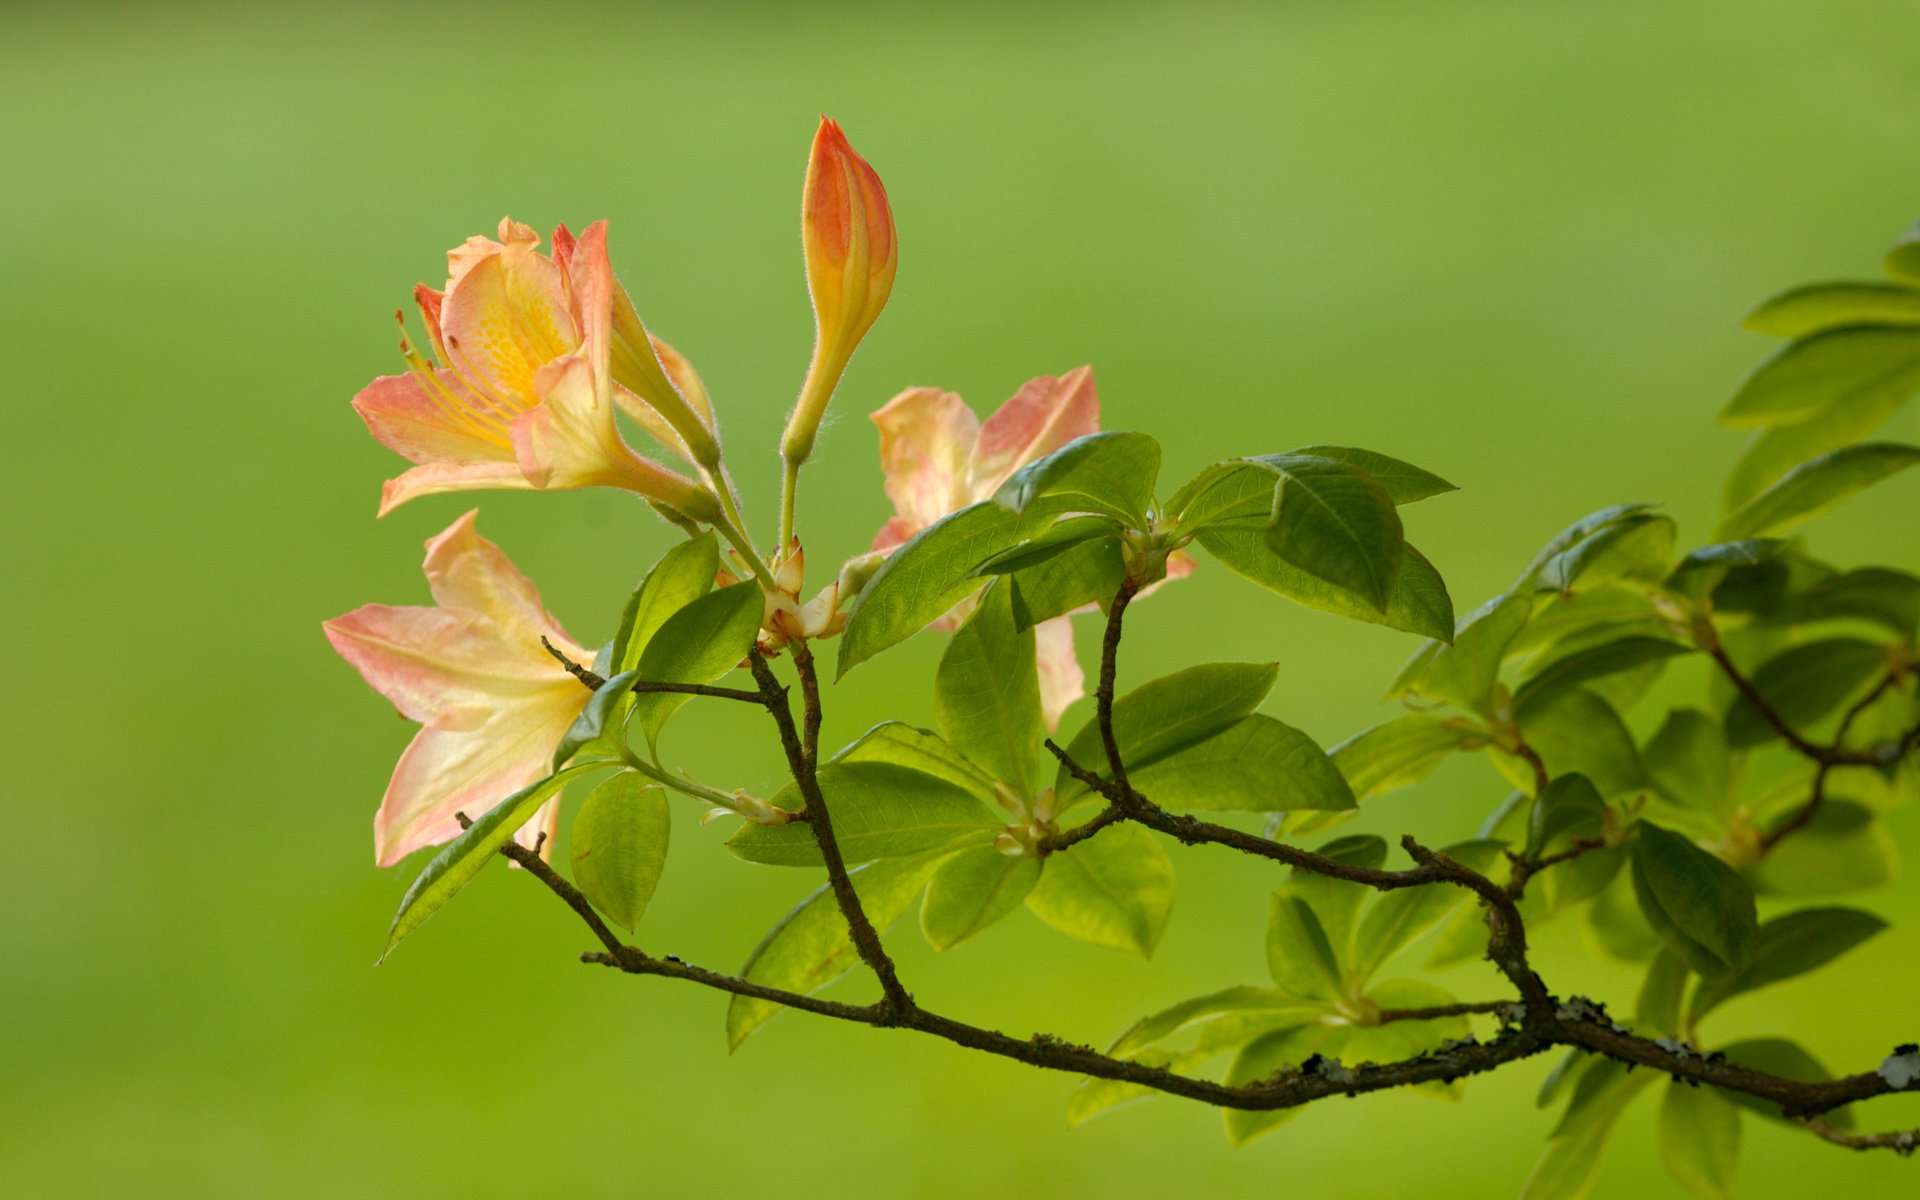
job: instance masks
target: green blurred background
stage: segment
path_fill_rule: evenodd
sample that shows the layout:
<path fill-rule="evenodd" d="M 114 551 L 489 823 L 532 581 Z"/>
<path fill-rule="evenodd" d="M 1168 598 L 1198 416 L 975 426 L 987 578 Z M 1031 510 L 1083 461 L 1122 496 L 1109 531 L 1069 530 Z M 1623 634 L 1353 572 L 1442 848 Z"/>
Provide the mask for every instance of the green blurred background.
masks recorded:
<path fill-rule="evenodd" d="M 1029 375 L 1096 363 L 1109 425 L 1160 434 L 1172 475 L 1228 455 L 1338 440 L 1413 458 L 1463 485 L 1410 517 L 1464 610 L 1505 583 L 1547 534 L 1605 502 L 1660 499 L 1702 540 L 1738 441 L 1711 414 L 1765 344 L 1735 327 L 1751 301 L 1805 279 L 1864 273 L 1920 207 L 1920 13 L 1911 3 L 1377 3 L 579 7 L 460 4 L 275 9 L 11 3 L 0 12 L 0 220 L 10 232 L 0 315 L 4 376 L 5 837 L 0 857 L 0 1191 L 16 1196 L 865 1195 L 1502 1197 L 1518 1190 L 1551 1119 L 1529 1102 L 1545 1061 L 1474 1083 L 1460 1106 L 1399 1094 L 1315 1107 L 1275 1137 L 1230 1151 L 1210 1110 L 1166 1100 L 1064 1130 L 1069 1081 L 914 1038 L 784 1016 L 729 1058 L 715 994 L 574 965 L 586 935 L 550 896 L 496 869 L 376 971 L 372 964 L 408 872 L 373 869 L 369 817 L 409 728 L 326 649 L 318 622 L 367 601 L 423 602 L 419 544 L 474 501 L 436 497 L 374 522 L 379 481 L 399 468 L 346 407 L 368 377 L 399 370 L 390 315 L 415 280 L 440 281 L 445 249 L 509 212 L 540 227 L 610 218 L 615 261 L 649 321 L 703 370 L 763 530 L 775 475 L 774 442 L 812 336 L 795 236 L 801 175 L 816 112 L 834 114 L 888 182 L 905 247 L 894 301 L 849 374 L 804 496 L 803 528 L 816 563 L 860 549 L 885 515 L 868 412 L 906 384 L 946 385 L 988 410 Z M 1024 917 L 944 957 L 903 926 L 892 939 L 920 996 L 981 1020 L 1101 1042 L 1163 1002 L 1260 975 L 1266 869 L 1185 850 L 1173 925 L 1152 964 L 1073 944 Z M 1212 567 L 1138 609 L 1125 669 L 1137 679 L 1195 660 L 1276 656 L 1287 665 L 1270 710 L 1330 743 L 1387 714 L 1375 697 L 1414 639 L 1293 609 Z M 620 495 L 486 495 L 481 527 L 529 570 L 575 635 L 596 642 L 669 532 Z M 1910 881 L 1866 900 L 1904 923 L 1820 976 L 1729 1008 L 1720 1033 L 1786 1032 L 1850 1071 L 1912 1034 L 1920 892 Z M 733 862 L 687 809 L 642 944 L 732 968 L 812 878 Z M 1920 1167 L 1748 1121 L 1744 1196 L 1913 1194 Z M 1377 803 L 1361 827 L 1444 839 L 1466 834 L 1502 789 L 1480 764 Z M 709 779 L 767 789 L 778 773 L 759 721 L 696 708 L 678 721 L 671 750 Z M 927 719 L 932 637 L 831 692 L 836 743 L 885 715 Z M 1920 478 L 1903 478 L 1815 530 L 1841 560 L 1911 560 Z M 1597 1194 L 1669 1196 L 1645 1103 L 1624 1124 Z M 1632 984 L 1561 928 L 1540 956 L 1557 985 L 1623 999 Z M 1474 997 L 1494 986 L 1476 964 L 1445 980 Z M 1872 1123 L 1913 1122 L 1920 1106 L 1882 1102 Z M 1894 832 L 1920 846 L 1911 809 Z"/>

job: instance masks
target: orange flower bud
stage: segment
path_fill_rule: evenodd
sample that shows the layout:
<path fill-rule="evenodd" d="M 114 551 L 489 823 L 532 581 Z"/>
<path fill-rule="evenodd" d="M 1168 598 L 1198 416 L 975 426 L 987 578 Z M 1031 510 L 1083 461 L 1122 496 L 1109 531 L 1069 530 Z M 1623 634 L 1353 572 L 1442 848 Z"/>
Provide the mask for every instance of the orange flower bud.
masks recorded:
<path fill-rule="evenodd" d="M 803 196 L 803 244 L 809 286 L 817 322 L 816 347 L 802 392 L 783 439 L 783 455 L 792 463 L 804 461 L 810 453 L 826 405 L 855 348 L 884 308 L 892 288 L 897 264 L 897 244 L 890 206 L 880 179 L 868 163 L 852 149 L 836 122 L 823 117 L 814 141 Z"/>

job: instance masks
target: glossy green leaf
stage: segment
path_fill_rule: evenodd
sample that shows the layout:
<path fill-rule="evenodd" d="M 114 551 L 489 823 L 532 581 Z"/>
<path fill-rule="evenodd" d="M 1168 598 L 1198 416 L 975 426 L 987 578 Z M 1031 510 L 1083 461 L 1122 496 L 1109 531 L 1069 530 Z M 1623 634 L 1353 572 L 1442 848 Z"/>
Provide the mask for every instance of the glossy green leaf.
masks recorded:
<path fill-rule="evenodd" d="M 1271 1032 L 1253 1041 L 1240 1051 L 1228 1070 L 1225 1081 L 1229 1086 L 1240 1086 L 1269 1078 L 1282 1069 L 1297 1066 L 1315 1054 L 1334 1054 L 1345 1039 L 1346 1029 L 1317 1025 L 1305 1025 Z M 1227 1136 L 1231 1144 L 1239 1147 L 1295 1118 L 1305 1106 L 1268 1111 L 1222 1109 Z"/>
<path fill-rule="evenodd" d="M 1281 479 L 1273 515 L 1265 534 L 1265 545 L 1283 562 L 1356 597 L 1383 614 L 1387 610 L 1404 557 L 1404 535 L 1394 502 L 1383 487 L 1366 472 L 1339 461 L 1307 455 L 1274 455 L 1255 460 L 1272 468 Z"/>
<path fill-rule="evenodd" d="M 1533 581 L 1540 590 L 1568 592 L 1625 579 L 1659 580 L 1670 571 L 1676 528 L 1673 518 L 1654 512 L 1635 510 L 1600 526 L 1542 563 Z"/>
<path fill-rule="evenodd" d="M 1015 472 L 995 493 L 992 503 L 1018 514 L 1032 511 L 1096 513 L 1110 516 L 1127 524 L 1128 528 L 1146 528 L 1146 514 L 1160 466 L 1161 452 L 1157 441 L 1144 433 L 1104 432 L 1084 436 Z"/>
<path fill-rule="evenodd" d="M 1513 590 L 1520 591 L 1534 588 L 1542 571 L 1557 558 L 1576 550 L 1582 543 L 1624 522 L 1642 520 L 1653 512 L 1654 506 L 1648 503 L 1636 502 L 1608 507 L 1587 515 L 1561 531 L 1543 545 L 1517 581 Z M 1561 567 L 1560 571 L 1563 575 L 1567 568 Z"/>
<path fill-rule="evenodd" d="M 1888 276 L 1897 282 L 1920 284 L 1920 223 L 1908 229 L 1886 254 L 1883 260 L 1883 269 Z"/>
<path fill-rule="evenodd" d="M 1328 755 L 1346 779 L 1358 802 L 1418 783 L 1438 767 L 1447 756 L 1473 743 L 1479 737 L 1459 720 L 1432 713 L 1409 713 L 1369 729 L 1335 746 Z"/>
<path fill-rule="evenodd" d="M 1747 503 L 1803 462 L 1863 441 L 1885 425 L 1907 405 L 1908 396 L 1883 392 L 1824 409 L 1798 422 L 1760 431 L 1753 436 L 1728 475 L 1723 490 L 1723 508 L 1730 512 Z"/>
<path fill-rule="evenodd" d="M 1324 751 L 1306 734 L 1273 718 L 1255 713 L 1199 741 L 1129 769 L 1130 784 L 1163 807 L 1176 810 L 1260 812 L 1351 809 L 1357 804 L 1347 782 Z"/>
<path fill-rule="evenodd" d="M 1572 1101 L 1520 1192 L 1520 1200 L 1580 1200 L 1589 1194 L 1613 1128 L 1623 1111 L 1652 1080 L 1651 1072 L 1628 1073 L 1619 1063 L 1597 1058 L 1588 1061 L 1575 1082 Z"/>
<path fill-rule="evenodd" d="M 1522 734 L 1554 776 L 1578 772 L 1586 775 L 1605 797 L 1616 797 L 1644 786 L 1644 773 L 1635 741 L 1618 712 L 1593 692 L 1577 688 L 1544 695 L 1517 713 Z M 1533 788 L 1531 769 L 1505 754 L 1496 756 L 1496 763 L 1518 787 Z"/>
<path fill-rule="evenodd" d="M 1544 697 L 1564 689 L 1582 686 L 1607 677 L 1645 667 L 1693 652 L 1693 647 L 1666 638 L 1637 635 L 1604 642 L 1550 658 L 1530 675 L 1514 693 L 1515 708 L 1526 708 Z"/>
<path fill-rule="evenodd" d="M 1234 572 L 1267 589 L 1313 609 L 1446 641 L 1451 640 L 1455 618 L 1451 600 L 1436 569 L 1410 545 L 1405 547 L 1404 558 L 1384 612 L 1351 591 L 1325 581 L 1278 558 L 1266 544 L 1262 532 L 1256 528 L 1208 528 L 1198 535 L 1195 542 Z"/>
<path fill-rule="evenodd" d="M 759 584 L 748 581 L 705 594 L 666 618 L 640 656 L 640 678 L 650 682 L 711 683 L 737 666 L 753 647 L 765 608 Z M 661 727 L 692 697 L 684 694 L 650 693 L 635 696 L 632 721 L 641 727 L 650 745 L 656 744 Z"/>
<path fill-rule="evenodd" d="M 1025 901 L 1033 914 L 1062 932 L 1091 944 L 1150 956 L 1165 928 L 1174 899 L 1175 884 L 1172 860 L 1151 833 L 1136 825 L 1119 825 L 1047 857 L 1044 873 Z"/>
<path fill-rule="evenodd" d="M 920 916 L 923 935 L 937 950 L 947 950 L 996 923 L 1024 901 L 1042 876 L 1042 860 L 1028 855 L 1007 855 L 991 844 L 958 851 L 939 866 L 931 878 Z"/>
<path fill-rule="evenodd" d="M 1038 566 L 1091 540 L 1118 538 L 1124 528 L 1112 518 L 1103 516 L 1067 517 L 1058 521 L 1033 538 L 988 557 L 979 564 L 976 573 L 983 575 L 1006 575 Z"/>
<path fill-rule="evenodd" d="M 1860 403 L 1882 395 L 1908 396 L 1920 385 L 1920 329 L 1886 326 L 1855 326 L 1828 330 L 1794 341 L 1765 360 L 1746 379 L 1719 415 L 1723 424 L 1737 428 L 1764 427 L 1792 423 L 1828 406 Z"/>
<path fill-rule="evenodd" d="M 1642 1036 L 1672 1036 L 1681 1033 L 1681 1010 L 1686 987 L 1692 973 L 1682 958 L 1669 947 L 1663 945 L 1650 961 L 1636 1000 L 1634 1024 Z"/>
<path fill-rule="evenodd" d="M 1459 622 L 1451 644 L 1432 640 L 1403 668 L 1389 692 L 1389 698 L 1411 693 L 1428 700 L 1453 704 L 1469 711 L 1483 714 L 1487 712 L 1507 649 L 1531 617 L 1532 603 L 1528 596 L 1507 594 L 1494 598 Z"/>
<path fill-rule="evenodd" d="M 994 778 L 1010 785 L 1023 798 L 1039 790 L 1039 758 L 1046 733 L 1035 665 L 1035 637 L 1031 630 L 1021 631 L 1015 628 L 1009 587 L 998 582 L 985 592 L 971 616 L 950 640 L 936 671 L 933 706 L 939 728 L 946 741 Z"/>
<path fill-rule="evenodd" d="M 835 839 L 846 863 L 912 855 L 938 848 L 989 840 L 1004 826 L 1004 820 L 972 793 L 942 778 L 888 762 L 856 761 L 825 764 L 816 775 L 831 816 Z M 727 849 L 746 861 L 785 866 L 819 866 L 823 862 L 810 824 L 803 820 L 775 826 L 747 822 L 727 840 Z M 791 784 L 772 799 L 776 806 L 793 809 L 802 807 L 797 789 Z"/>
<path fill-rule="evenodd" d="M 1130 773 L 1225 730 L 1250 715 L 1272 689 L 1279 672 L 1273 663 L 1221 663 L 1200 665 L 1152 680 L 1117 698 L 1113 708 L 1113 727 L 1118 748 Z M 1067 755 L 1086 770 L 1105 774 L 1110 770 L 1097 717 L 1088 721 L 1068 744 Z M 1090 791 L 1061 766 L 1054 784 L 1062 811 L 1070 802 L 1087 797 Z"/>
<path fill-rule="evenodd" d="M 1691 551 L 1676 564 L 1667 581 L 1669 587 L 1697 599 L 1713 592 L 1730 570 L 1742 567 L 1751 567 L 1775 560 L 1790 544 L 1782 539 L 1756 538 L 1710 544 Z"/>
<path fill-rule="evenodd" d="M 1894 443 L 1867 443 L 1840 448 L 1800 464 L 1725 518 L 1720 525 L 1720 536 L 1730 538 L 1751 537 L 1788 529 L 1831 508 L 1847 498 L 1920 461 L 1920 447 Z"/>
<path fill-rule="evenodd" d="M 982 562 L 1030 538 L 1053 523 L 1057 513 L 1017 514 L 987 501 L 961 509 L 922 531 L 896 551 L 880 566 L 852 606 L 843 635 L 837 673 L 842 677 L 853 667 L 921 630 L 982 585 L 975 573 Z"/>
<path fill-rule="evenodd" d="M 1312 907 L 1298 895 L 1285 889 L 1275 891 L 1270 901 L 1267 942 L 1267 958 L 1270 974 L 1281 991 L 1303 1000 L 1335 1003 L 1345 995 L 1345 983 L 1341 968 L 1326 933 Z"/>
<path fill-rule="evenodd" d="M 600 764 L 580 764 L 563 769 L 508 797 L 476 819 L 459 836 L 441 848 L 409 886 L 394 917 L 381 959 L 466 886 L 546 801 L 552 798 L 568 781 Z"/>
<path fill-rule="evenodd" d="M 1121 542 L 1116 536 L 1085 540 L 1042 562 L 1018 570 L 1010 579 L 1014 622 L 1021 631 L 1043 621 L 1092 604 L 1109 605 L 1126 578 L 1127 570 Z"/>
<path fill-rule="evenodd" d="M 1872 684 L 1888 667 L 1888 658 L 1880 646 L 1858 638 L 1835 637 L 1795 646 L 1767 660 L 1750 676 L 1754 687 L 1791 728 L 1805 736 L 1811 726 Z M 1729 707 L 1725 720 L 1726 740 L 1738 749 L 1762 744 L 1779 736 L 1759 709 L 1741 696 Z"/>
<path fill-rule="evenodd" d="M 1352 972 L 1362 982 L 1370 979 L 1394 957 L 1461 910 L 1474 904 L 1474 895 L 1463 888 L 1449 885 L 1432 885 L 1400 889 L 1380 894 L 1367 909 L 1355 933 Z M 1476 841 L 1446 846 L 1442 852 L 1474 870 L 1486 871 L 1498 857 L 1502 849 L 1500 842 Z"/>
<path fill-rule="evenodd" d="M 739 974 L 750 982 L 800 993 L 812 993 L 838 978 L 859 962 L 848 926 L 828 885 L 823 884 L 780 920 L 755 949 Z M 911 906 L 944 856 L 937 852 L 916 857 L 884 860 L 853 869 L 849 874 L 864 911 L 877 930 L 884 931 Z M 735 995 L 725 1016 L 729 1049 L 737 1049 L 746 1037 L 783 1009 L 774 1002 Z"/>
<path fill-rule="evenodd" d="M 1576 772 L 1553 777 L 1533 803 L 1529 816 L 1527 850 L 1530 855 L 1541 856 L 1565 851 L 1578 839 L 1595 837 L 1604 830 L 1606 805 L 1598 790 L 1586 776 Z"/>
<path fill-rule="evenodd" d="M 1920 325 L 1920 291 L 1894 284 L 1839 281 L 1800 286 L 1770 298 L 1746 317 L 1742 324 L 1751 331 L 1778 337 L 1797 338 L 1847 326 L 1870 325 Z"/>
<path fill-rule="evenodd" d="M 1419 467 L 1377 452 L 1359 448 L 1324 445 L 1315 445 L 1295 449 L 1291 454 L 1331 459 L 1360 469 L 1381 485 L 1396 505 L 1404 505 L 1445 493 L 1458 490 L 1457 486 Z"/>
<path fill-rule="evenodd" d="M 1805 1048 L 1790 1040 L 1778 1038 L 1757 1038 L 1730 1043 L 1718 1049 L 1728 1060 L 1736 1064 L 1804 1083 L 1820 1083 L 1834 1078 L 1830 1072 Z M 1772 1119 L 1792 1123 L 1776 1104 L 1739 1092 L 1728 1091 L 1721 1094 L 1728 1100 Z M 1847 1130 L 1854 1126 L 1852 1109 L 1840 1108 L 1822 1114 L 1822 1119 L 1837 1128 Z"/>
<path fill-rule="evenodd" d="M 1753 897 L 1745 881 L 1730 866 L 1684 837 L 1643 820 L 1632 848 L 1632 880 L 1642 913 L 1657 933 L 1694 971 L 1705 975 L 1746 965 L 1758 929 Z"/>
<path fill-rule="evenodd" d="M 1183 1001 L 1143 1018 L 1118 1039 L 1110 1050 L 1113 1055 L 1127 1055 L 1225 1015 L 1253 1011 L 1278 1014 L 1290 1014 L 1296 1024 L 1305 1024 L 1327 1011 L 1322 1005 L 1301 1003 L 1298 999 L 1276 989 L 1240 985 Z"/>
<path fill-rule="evenodd" d="M 1867 890 L 1889 884 L 1899 871 L 1899 848 L 1885 823 L 1869 808 L 1854 801 L 1829 797 L 1810 822 L 1779 843 L 1750 874 L 1756 890 L 1773 895 L 1826 895 Z"/>
<path fill-rule="evenodd" d="M 624 748 L 624 723 L 635 699 L 631 690 L 640 673 L 636 670 L 630 670 L 607 679 L 594 692 L 581 712 L 563 735 L 554 752 L 551 768 L 557 770 L 582 752 L 594 755 L 618 756 Z"/>
<path fill-rule="evenodd" d="M 898 765 L 936 777 L 983 798 L 993 798 L 996 781 L 936 733 L 896 721 L 888 721 L 875 726 L 831 757 L 833 763 L 877 762 Z"/>
<path fill-rule="evenodd" d="M 648 906 L 664 866 L 670 834 L 670 814 L 666 793 L 634 772 L 622 772 L 593 788 L 575 817 L 569 841 L 575 881 L 594 907 L 623 928 L 633 931 Z"/>
<path fill-rule="evenodd" d="M 1697 1020 L 1730 998 L 1814 971 L 1885 929 L 1888 924 L 1878 916 L 1852 908 L 1831 907 L 1800 910 L 1773 918 L 1758 928 L 1749 960 L 1737 969 L 1714 972 L 1703 977 L 1692 999 L 1692 1013 Z"/>
<path fill-rule="evenodd" d="M 638 670 L 644 650 L 667 619 L 712 589 L 720 561 L 716 536 L 710 529 L 670 549 L 653 567 L 627 602 L 613 645 L 609 674 Z"/>
<path fill-rule="evenodd" d="M 1739 1161 L 1741 1142 L 1739 1109 L 1714 1090 L 1673 1080 L 1666 1087 L 1660 1116 L 1660 1144 L 1662 1159 L 1671 1175 L 1687 1190 L 1702 1196 L 1725 1200 L 1733 1195 L 1733 1183 Z"/>
<path fill-rule="evenodd" d="M 1729 752 L 1720 723 L 1699 709 L 1684 708 L 1671 710 L 1643 751 L 1642 758 L 1649 781 L 1672 803 L 1683 808 L 1712 812 L 1722 812 L 1731 801 L 1730 788 L 1732 769 Z"/>
<path fill-rule="evenodd" d="M 1271 518 L 1280 481 L 1272 471 L 1242 457 L 1212 464 L 1176 492 L 1166 506 L 1166 513 L 1174 519 L 1176 531 L 1183 536 L 1190 536 L 1209 528 L 1263 529 Z"/>
<path fill-rule="evenodd" d="M 1920 578 L 1903 571 L 1875 566 L 1832 574 L 1788 599 L 1777 619 L 1785 624 L 1827 620 L 1856 619 L 1875 623 L 1895 634 L 1911 637 L 1920 625 Z"/>
<path fill-rule="evenodd" d="M 1297 899 L 1306 905 L 1322 933 L 1332 961 L 1336 968 L 1343 967 L 1351 959 L 1354 927 L 1361 907 L 1374 893 L 1367 886 L 1294 867 L 1276 894 Z M 1373 869 L 1382 867 L 1388 850 L 1384 840 L 1375 835 L 1352 835 L 1334 839 L 1317 847 L 1317 853 L 1352 866 Z M 1273 953 L 1274 945 L 1270 932 L 1269 953 Z"/>

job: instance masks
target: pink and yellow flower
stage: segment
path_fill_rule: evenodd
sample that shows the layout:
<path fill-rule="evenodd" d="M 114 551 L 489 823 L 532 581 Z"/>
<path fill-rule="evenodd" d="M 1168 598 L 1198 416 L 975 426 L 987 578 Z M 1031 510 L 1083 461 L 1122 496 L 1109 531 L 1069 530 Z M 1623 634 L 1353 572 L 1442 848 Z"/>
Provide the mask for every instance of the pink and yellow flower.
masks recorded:
<path fill-rule="evenodd" d="M 554 748 L 592 694 L 541 646 L 543 637 L 575 662 L 591 661 L 592 652 L 574 642 L 544 608 L 536 588 L 494 544 L 477 534 L 472 511 L 426 543 L 425 573 L 436 607 L 367 605 L 323 624 L 333 648 L 406 717 L 422 726 L 397 764 L 374 822 L 376 860 L 385 867 L 421 848 L 450 840 L 461 831 L 455 813 L 476 817 L 548 773 Z M 557 818 L 557 800 L 548 802 L 517 836 L 529 846 L 545 831 L 549 849 Z"/>
<path fill-rule="evenodd" d="M 1021 467 L 1099 429 L 1100 410 L 1091 367 L 1083 365 L 1060 376 L 1041 376 L 1027 382 L 983 423 L 958 394 L 926 387 L 904 390 L 871 416 L 878 428 L 886 491 L 897 513 L 874 538 L 873 551 L 890 551 L 953 511 L 988 499 Z M 1049 727 L 1055 729 L 1065 708 L 1085 693 L 1085 678 L 1076 656 L 1067 615 L 1035 625 L 1037 661 L 1043 710 Z M 1168 557 L 1168 579 L 1190 573 L 1193 559 L 1178 551 Z M 937 628 L 953 629 L 965 615 L 956 611 L 935 624 Z"/>
<path fill-rule="evenodd" d="M 837 123 L 823 116 L 812 147 L 803 195 L 803 247 L 809 288 L 817 323 L 815 351 L 799 398 L 783 439 L 783 456 L 791 463 L 803 462 L 809 456 L 826 406 L 856 347 L 883 310 L 891 292 L 897 267 L 898 248 L 891 208 L 878 174 L 851 147 Z"/>
<path fill-rule="evenodd" d="M 623 410 L 669 450 L 703 467 L 719 462 L 710 405 L 696 373 L 676 351 L 646 333 L 629 298 L 612 275 L 603 222 L 592 224 L 576 241 L 563 226 L 555 232 L 551 257 L 538 252 L 538 236 L 526 226 L 503 219 L 497 240 L 474 237 L 449 253 L 449 280 L 444 293 L 419 285 L 415 293 L 436 363 L 402 340 L 408 373 L 377 378 L 353 402 L 375 438 L 416 464 L 384 487 L 380 514 L 419 495 L 483 488 L 561 488 L 608 486 L 626 488 L 694 519 L 710 519 L 715 499 L 703 486 L 631 450 L 619 433 L 614 412 Z"/>

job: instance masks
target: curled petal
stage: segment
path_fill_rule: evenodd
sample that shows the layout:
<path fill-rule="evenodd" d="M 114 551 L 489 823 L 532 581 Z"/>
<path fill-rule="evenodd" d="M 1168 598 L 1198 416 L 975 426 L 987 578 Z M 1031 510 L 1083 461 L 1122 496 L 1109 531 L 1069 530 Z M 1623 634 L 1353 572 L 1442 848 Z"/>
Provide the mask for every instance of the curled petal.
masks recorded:
<path fill-rule="evenodd" d="M 557 265 L 533 249 L 537 242 L 528 228 L 503 224 L 504 245 L 492 252 L 475 253 L 463 273 L 451 282 L 439 312 L 445 352 L 452 367 L 488 393 L 531 401 L 535 376 L 541 365 L 572 352 L 581 342 Z"/>
<path fill-rule="evenodd" d="M 548 636 L 564 649 L 580 650 L 545 609 L 535 584 L 520 571 L 497 545 L 478 534 L 475 523 L 478 510 L 471 510 L 454 521 L 447 529 L 427 542 L 423 569 L 435 600 L 442 608 L 479 612 L 496 623 L 506 641 L 524 644 L 524 658 L 565 674 L 537 644 L 540 636 Z"/>
<path fill-rule="evenodd" d="M 427 463 L 414 467 L 385 483 L 376 515 L 383 517 L 405 502 L 421 496 L 484 489 L 529 489 L 533 487 L 515 462 L 475 462 L 471 463 Z"/>
<path fill-rule="evenodd" d="M 1035 625 L 1036 661 L 1043 716 L 1049 731 L 1057 730 L 1063 713 L 1076 700 L 1085 695 L 1085 677 L 1076 656 L 1070 620 L 1064 616 L 1042 621 Z"/>
<path fill-rule="evenodd" d="M 498 625 L 480 613 L 425 607 L 368 605 L 322 624 L 331 646 L 408 719 L 450 730 L 476 728 L 500 702 L 534 695 L 566 678 L 562 667 L 548 655 L 546 664 L 509 652 Z"/>
<path fill-rule="evenodd" d="M 621 438 L 614 421 L 612 393 L 596 385 L 594 368 L 580 355 L 552 362 L 542 371 L 539 384 L 543 403 L 515 420 L 511 433 L 521 473 L 537 488 L 565 488 L 596 486 L 620 487 L 669 506 L 697 520 L 711 520 L 718 514 L 712 496 L 688 479 L 633 452 Z"/>
<path fill-rule="evenodd" d="M 1019 468 L 1058 449 L 1079 437 L 1098 432 L 1100 412 L 1091 367 L 1081 366 L 1058 377 L 1042 376 L 1029 381 L 982 425 L 970 469 L 973 497 L 988 497 Z"/>
<path fill-rule="evenodd" d="M 886 491 L 897 512 L 896 522 L 911 535 L 972 500 L 966 491 L 968 463 L 981 432 L 979 420 L 956 393 L 925 387 L 904 390 L 871 416 L 879 431 Z"/>
<path fill-rule="evenodd" d="M 431 381 L 418 373 L 378 377 L 353 398 L 353 406 L 377 441 L 415 463 L 512 462 L 513 456 L 506 439 L 470 415 L 476 402 L 452 371 L 434 371 Z"/>

